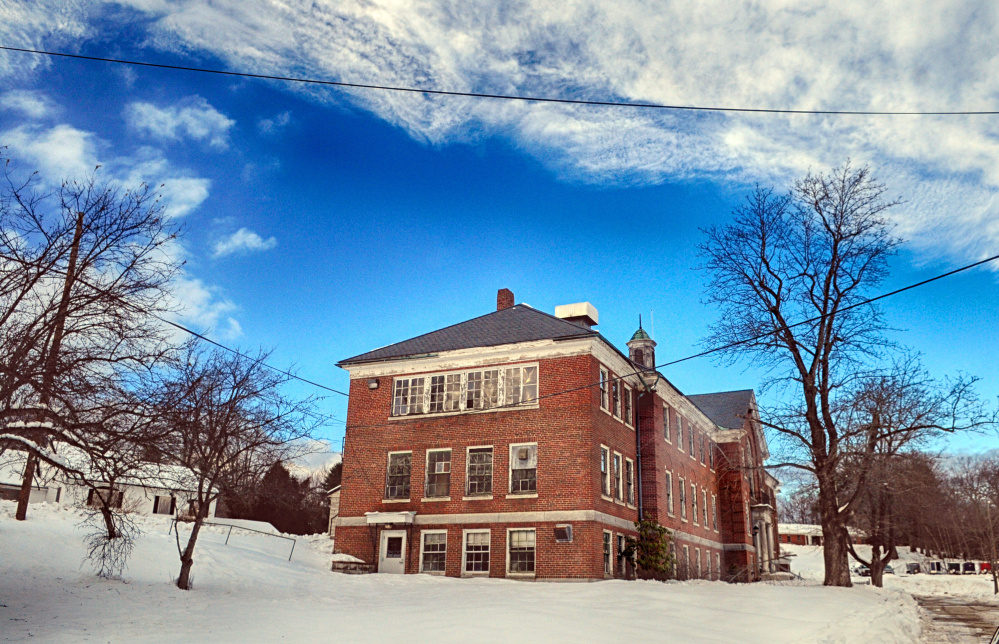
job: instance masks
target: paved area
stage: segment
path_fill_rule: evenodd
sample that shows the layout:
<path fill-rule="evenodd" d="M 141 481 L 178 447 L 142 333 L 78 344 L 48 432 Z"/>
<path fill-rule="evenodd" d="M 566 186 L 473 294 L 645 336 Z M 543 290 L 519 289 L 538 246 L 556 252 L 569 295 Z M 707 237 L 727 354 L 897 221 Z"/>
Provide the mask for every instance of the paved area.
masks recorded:
<path fill-rule="evenodd" d="M 923 611 L 923 638 L 925 642 L 945 644 L 957 644 L 989 642 L 999 625 L 999 605 L 966 598 L 931 596 L 914 596 Z"/>

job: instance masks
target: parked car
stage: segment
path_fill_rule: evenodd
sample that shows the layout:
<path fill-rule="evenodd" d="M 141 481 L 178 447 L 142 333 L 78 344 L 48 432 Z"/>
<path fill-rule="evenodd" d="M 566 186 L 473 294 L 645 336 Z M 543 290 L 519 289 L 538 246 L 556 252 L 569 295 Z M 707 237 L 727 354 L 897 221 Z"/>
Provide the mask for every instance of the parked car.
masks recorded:
<path fill-rule="evenodd" d="M 988 562 L 982 562 L 979 566 L 979 574 L 991 574 L 991 564 Z"/>
<path fill-rule="evenodd" d="M 871 573 L 869 567 L 865 565 L 858 565 L 855 569 L 855 574 L 862 577 L 869 577 Z"/>
<path fill-rule="evenodd" d="M 962 566 L 962 574 L 977 574 L 976 563 L 972 562 L 964 562 Z"/>
<path fill-rule="evenodd" d="M 906 574 L 921 574 L 921 567 L 919 563 L 913 562 L 907 562 L 906 565 Z"/>
<path fill-rule="evenodd" d="M 937 561 L 932 561 L 929 565 L 929 573 L 934 574 L 939 574 L 944 572 L 944 567 L 943 562 Z"/>
<path fill-rule="evenodd" d="M 890 565 L 885 565 L 883 572 L 883 574 L 895 574 L 894 571 L 893 567 Z"/>
<path fill-rule="evenodd" d="M 961 574 L 961 564 L 957 562 L 948 562 L 947 565 L 947 572 L 950 574 Z"/>

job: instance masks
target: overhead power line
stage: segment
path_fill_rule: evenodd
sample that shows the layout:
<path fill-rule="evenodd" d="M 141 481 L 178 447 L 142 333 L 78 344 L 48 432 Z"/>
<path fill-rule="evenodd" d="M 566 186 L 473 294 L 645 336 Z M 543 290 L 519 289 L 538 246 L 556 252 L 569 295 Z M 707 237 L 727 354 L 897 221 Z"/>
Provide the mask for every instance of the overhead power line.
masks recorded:
<path fill-rule="evenodd" d="M 7 46 L 0 45 L 0 50 L 109 63 L 239 77 L 357 89 L 364 89 L 430 95 L 575 105 L 651 109 L 678 111 L 805 115 L 883 116 L 984 116 L 999 115 L 999 110 L 949 110 L 929 111 L 829 110 L 785 109 L 724 106 L 704 106 L 622 101 L 578 99 L 540 96 L 484 93 L 361 83 L 310 78 L 274 75 L 130 60 Z"/>

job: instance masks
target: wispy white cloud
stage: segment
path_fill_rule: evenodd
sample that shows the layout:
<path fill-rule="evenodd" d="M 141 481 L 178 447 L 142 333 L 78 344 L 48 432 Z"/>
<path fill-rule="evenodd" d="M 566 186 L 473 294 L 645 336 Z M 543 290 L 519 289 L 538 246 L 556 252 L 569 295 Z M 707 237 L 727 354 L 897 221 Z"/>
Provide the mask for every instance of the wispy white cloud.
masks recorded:
<path fill-rule="evenodd" d="M 261 134 L 269 135 L 274 134 L 285 128 L 291 122 L 291 114 L 288 110 L 271 117 L 258 119 L 257 126 Z"/>
<path fill-rule="evenodd" d="M 149 44 L 162 49 L 205 52 L 223 59 L 231 68 L 278 75 L 308 75 L 358 82 L 458 90 L 698 105 L 867 110 L 990 109 L 999 95 L 999 50 L 993 44 L 999 28 L 999 10 L 987 3 L 953 4 L 940 0 L 859 0 L 830 3 L 775 0 L 743 3 L 703 0 L 550 3 L 534 0 L 502 5 L 428 0 L 344 0 L 334 3 L 288 0 L 276 11 L 267 0 L 221 0 L 211 3 L 122 0 L 150 22 Z M 720 114 L 534 104 L 299 86 L 290 89 L 327 104 L 352 103 L 405 130 L 415 139 L 439 145 L 491 136 L 505 137 L 568 181 L 623 184 L 707 178 L 738 189 L 758 180 L 780 184 L 810 169 L 825 170 L 851 156 L 856 163 L 872 163 L 891 189 L 909 200 L 896 214 L 900 227 L 927 255 L 976 256 L 998 245 L 999 125 L 992 117 L 836 117 Z M 75 23 L 87 24 L 82 8 L 74 13 Z"/>
<path fill-rule="evenodd" d="M 47 95 L 40 91 L 34 90 L 9 90 L 0 95 L 0 106 L 4 109 L 18 112 L 31 119 L 42 119 L 55 113 L 57 106 Z"/>
<path fill-rule="evenodd" d="M 183 138 L 206 142 L 212 147 L 219 149 L 228 148 L 228 134 L 235 122 L 217 110 L 201 97 L 193 96 L 184 99 L 177 104 L 163 107 L 146 102 L 133 102 L 128 105 L 125 112 L 126 120 L 132 129 L 153 139 L 160 140 L 179 140 Z"/>
<path fill-rule="evenodd" d="M 263 238 L 258 234 L 246 228 L 240 228 L 239 230 L 220 240 L 215 244 L 213 256 L 217 258 L 232 255 L 238 253 L 243 254 L 258 251 L 264 251 L 274 248 L 278 243 L 276 237 Z"/>
<path fill-rule="evenodd" d="M 98 164 L 97 155 L 98 141 L 92 133 L 78 129 L 68 124 L 63 123 L 50 127 L 28 124 L 0 133 L 0 142 L 10 147 L 8 152 L 24 162 L 31 170 L 40 172 L 42 180 L 51 185 L 58 185 L 62 180 L 70 178 L 82 178 L 94 171 Z"/>

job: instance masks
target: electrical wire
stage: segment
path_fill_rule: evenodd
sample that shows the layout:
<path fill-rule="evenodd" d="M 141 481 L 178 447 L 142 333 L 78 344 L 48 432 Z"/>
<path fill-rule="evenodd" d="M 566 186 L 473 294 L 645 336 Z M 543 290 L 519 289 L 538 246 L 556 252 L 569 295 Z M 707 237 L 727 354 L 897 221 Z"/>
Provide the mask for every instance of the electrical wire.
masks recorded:
<path fill-rule="evenodd" d="M 401 86 L 383 85 L 264 74 L 140 61 L 0 45 L 0 50 L 126 65 L 276 81 L 330 86 L 354 89 L 363 89 L 442 96 L 590 106 L 653 109 L 673 111 L 805 115 L 886 116 L 986 116 L 999 115 L 999 110 L 912 111 L 844 110 L 818 110 L 685 105 L 642 102 L 577 99 L 537 96 L 457 91 Z"/>

